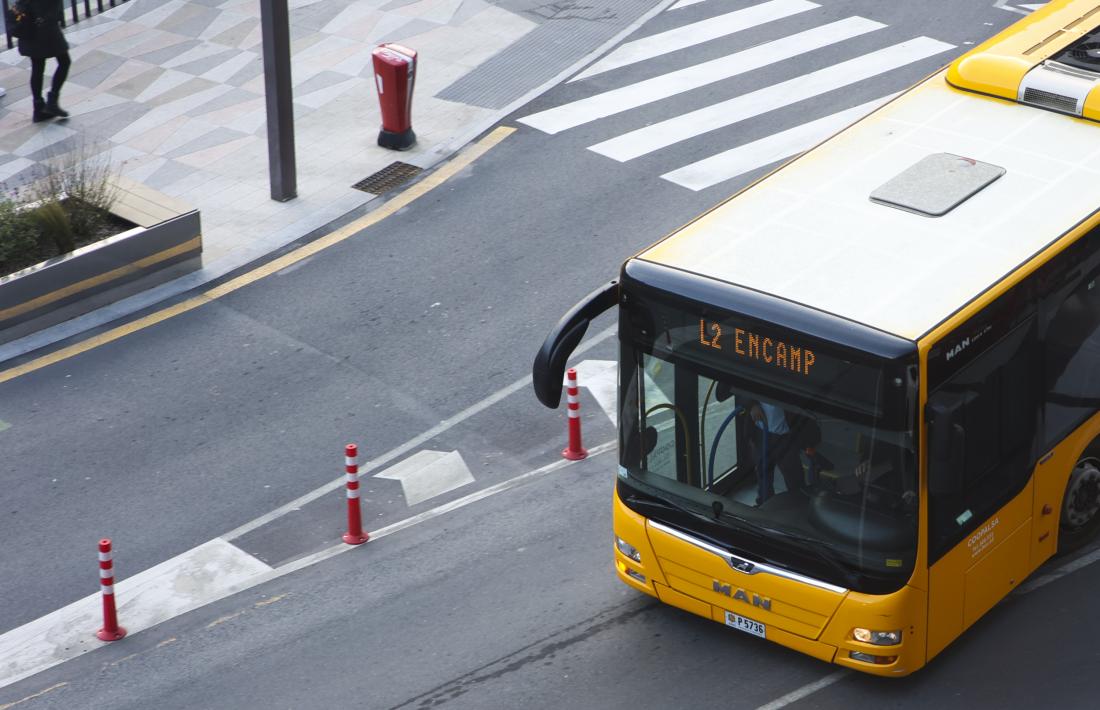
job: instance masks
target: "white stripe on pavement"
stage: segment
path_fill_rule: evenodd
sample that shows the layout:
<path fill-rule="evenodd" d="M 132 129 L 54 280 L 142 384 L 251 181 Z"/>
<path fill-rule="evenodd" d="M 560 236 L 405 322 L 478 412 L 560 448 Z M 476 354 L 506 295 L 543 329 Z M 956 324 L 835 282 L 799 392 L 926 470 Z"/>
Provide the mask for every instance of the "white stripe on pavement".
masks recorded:
<path fill-rule="evenodd" d="M 358 473 L 366 475 L 393 460 L 413 450 L 437 436 L 474 416 L 521 389 L 530 386 L 532 375 L 527 375 L 456 414 L 376 458 L 368 460 L 361 465 Z M 284 515 L 297 510 L 302 506 L 344 485 L 346 479 L 341 476 L 266 514 L 262 515 L 222 536 L 225 540 L 232 541 Z M 618 325 L 612 325 L 597 333 L 588 337 L 574 350 L 573 357 L 578 356 L 617 333 Z"/>
<path fill-rule="evenodd" d="M 1052 572 L 1043 575 L 1029 582 L 1021 587 L 1017 591 L 1018 594 L 1026 594 L 1059 579 L 1064 576 L 1096 562 L 1100 560 L 1100 549 L 1096 549 L 1091 552 L 1084 555 L 1060 567 Z"/>
<path fill-rule="evenodd" d="M 575 81 L 696 45 L 770 22 L 820 7 L 818 4 L 804 0 L 772 0 L 764 3 L 693 23 L 624 44 L 571 80 Z"/>
<path fill-rule="evenodd" d="M 273 570 L 270 566 L 221 539 L 215 539 L 144 571 L 118 582 L 117 612 L 120 623 L 131 635 L 226 596 L 241 583 Z M 96 639 L 95 630 L 102 625 L 102 591 L 97 591 L 65 607 L 0 635 L 0 688 L 107 644 Z"/>
<path fill-rule="evenodd" d="M 699 191 L 754 170 L 791 157 L 809 149 L 876 109 L 897 95 L 897 93 L 818 119 L 723 152 L 664 174 L 661 178 L 692 190 Z"/>
<path fill-rule="evenodd" d="M 757 710 L 778 710 L 806 697 L 848 676 L 852 672 L 845 670 L 840 670 L 795 690 L 773 701 L 758 707 Z"/>
<path fill-rule="evenodd" d="M 286 575 L 335 556 L 362 547 L 340 543 L 274 569 L 221 538 L 215 539 L 120 582 L 119 619 L 131 636 L 191 610 Z M 6 686 L 107 644 L 96 639 L 94 631 L 101 623 L 101 592 L 96 592 L 61 609 L 0 635 L 0 689 Z M 372 542 L 512 489 L 579 462 L 559 459 L 547 465 L 519 475 L 371 532 Z M 617 449 L 617 440 L 612 440 L 590 448 L 588 460 Z M 613 328 L 600 335 L 605 338 L 617 331 Z"/>
<path fill-rule="evenodd" d="M 749 49 L 566 104 L 521 118 L 519 121 L 550 134 L 554 134 L 573 127 L 660 100 L 794 57 L 800 54 L 886 27 L 881 23 L 857 16 L 838 21 L 756 46 Z"/>
<path fill-rule="evenodd" d="M 706 0 L 680 0 L 676 4 L 669 8 L 669 10 L 674 10 L 700 3 Z"/>
<path fill-rule="evenodd" d="M 590 150 L 622 162 L 632 159 L 688 139 L 834 90 L 952 49 L 953 45 L 925 37 L 919 37 L 729 100 L 633 131 L 592 146 Z"/>

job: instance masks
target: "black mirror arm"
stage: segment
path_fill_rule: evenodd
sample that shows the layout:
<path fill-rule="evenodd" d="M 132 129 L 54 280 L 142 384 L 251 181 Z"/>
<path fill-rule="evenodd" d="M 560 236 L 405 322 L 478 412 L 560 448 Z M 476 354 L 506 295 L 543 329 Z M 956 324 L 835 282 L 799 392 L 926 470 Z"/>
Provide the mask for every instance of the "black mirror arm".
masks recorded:
<path fill-rule="evenodd" d="M 542 404 L 551 409 L 558 408 L 561 398 L 566 362 L 584 335 L 592 320 L 615 305 L 619 298 L 618 280 L 616 279 L 595 290 L 571 309 L 550 332 L 536 356 L 532 370 L 533 384 L 536 396 Z"/>

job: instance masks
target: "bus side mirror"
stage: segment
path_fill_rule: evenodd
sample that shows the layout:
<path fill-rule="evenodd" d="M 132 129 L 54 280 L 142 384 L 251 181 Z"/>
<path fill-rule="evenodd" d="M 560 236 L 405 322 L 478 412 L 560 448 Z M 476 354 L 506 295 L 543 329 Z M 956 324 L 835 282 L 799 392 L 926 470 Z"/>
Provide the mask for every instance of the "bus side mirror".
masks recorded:
<path fill-rule="evenodd" d="M 928 485 L 929 493 L 934 496 L 948 495 L 958 491 L 964 478 L 966 443 L 966 432 L 962 423 L 966 400 L 963 396 L 939 395 L 928 402 Z"/>
<path fill-rule="evenodd" d="M 593 292 L 571 309 L 550 332 L 536 356 L 532 370 L 533 385 L 536 396 L 542 404 L 553 410 L 560 405 L 566 362 L 586 332 L 591 320 L 616 304 L 619 296 L 618 279 L 612 281 Z"/>

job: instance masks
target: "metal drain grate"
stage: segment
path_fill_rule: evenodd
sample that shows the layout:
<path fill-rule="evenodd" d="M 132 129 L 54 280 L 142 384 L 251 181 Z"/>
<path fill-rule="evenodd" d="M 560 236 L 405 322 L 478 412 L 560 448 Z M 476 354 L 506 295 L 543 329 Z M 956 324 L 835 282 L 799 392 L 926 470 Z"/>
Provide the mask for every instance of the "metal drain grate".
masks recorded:
<path fill-rule="evenodd" d="M 394 162 L 381 170 L 353 185 L 353 188 L 366 192 L 379 195 L 399 187 L 422 172 L 423 168 L 401 162 Z"/>

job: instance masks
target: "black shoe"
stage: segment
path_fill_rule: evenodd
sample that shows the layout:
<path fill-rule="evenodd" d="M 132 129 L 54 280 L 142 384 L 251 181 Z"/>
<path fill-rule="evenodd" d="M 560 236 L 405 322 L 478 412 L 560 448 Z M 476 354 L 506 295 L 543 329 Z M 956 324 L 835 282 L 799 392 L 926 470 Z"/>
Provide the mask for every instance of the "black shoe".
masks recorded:
<path fill-rule="evenodd" d="M 33 111 L 32 122 L 43 122 L 55 117 L 57 114 L 51 111 L 46 103 L 39 101 L 35 101 Z"/>
<path fill-rule="evenodd" d="M 50 92 L 47 97 L 46 106 L 47 110 L 55 116 L 61 118 L 67 118 L 70 114 L 59 106 L 58 97 L 52 92 Z"/>

